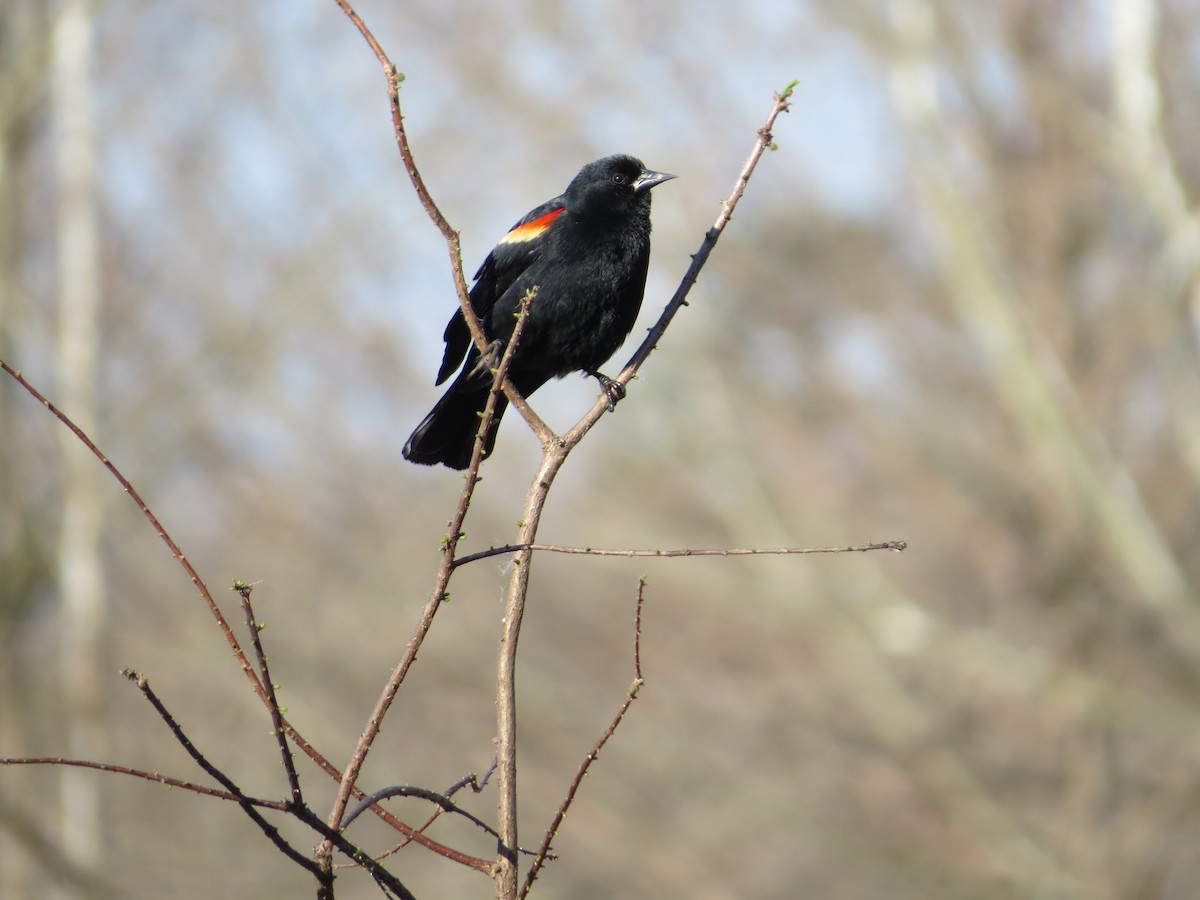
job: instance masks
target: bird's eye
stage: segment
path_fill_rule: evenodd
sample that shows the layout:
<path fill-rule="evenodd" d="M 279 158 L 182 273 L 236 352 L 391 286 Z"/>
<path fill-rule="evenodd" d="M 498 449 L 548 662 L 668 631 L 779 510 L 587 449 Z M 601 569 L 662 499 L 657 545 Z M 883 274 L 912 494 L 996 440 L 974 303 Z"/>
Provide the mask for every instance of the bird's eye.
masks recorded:
<path fill-rule="evenodd" d="M 619 172 L 612 174 L 611 179 L 612 183 L 616 185 L 625 185 L 628 181 L 627 176 Z"/>

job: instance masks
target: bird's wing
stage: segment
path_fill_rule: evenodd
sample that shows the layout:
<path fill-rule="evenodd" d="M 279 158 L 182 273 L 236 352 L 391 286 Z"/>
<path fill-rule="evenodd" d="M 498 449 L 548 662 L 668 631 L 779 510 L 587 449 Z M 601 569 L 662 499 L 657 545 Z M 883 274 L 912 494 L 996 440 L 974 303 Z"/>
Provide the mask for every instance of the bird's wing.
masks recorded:
<path fill-rule="evenodd" d="M 510 229 L 486 258 L 475 275 L 475 284 L 470 293 L 472 307 L 487 327 L 487 319 L 497 299 L 504 294 L 540 255 L 545 244 L 546 234 L 556 220 L 565 210 L 565 198 L 558 197 L 531 210 Z M 470 334 L 461 310 L 455 311 L 444 331 L 445 352 L 436 383 L 441 384 L 456 370 L 468 352 L 471 343 Z"/>

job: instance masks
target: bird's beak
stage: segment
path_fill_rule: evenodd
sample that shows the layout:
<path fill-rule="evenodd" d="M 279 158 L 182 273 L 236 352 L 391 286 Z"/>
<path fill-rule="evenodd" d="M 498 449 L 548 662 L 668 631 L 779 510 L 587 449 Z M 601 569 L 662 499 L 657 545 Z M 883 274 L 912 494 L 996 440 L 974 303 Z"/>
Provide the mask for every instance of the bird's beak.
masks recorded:
<path fill-rule="evenodd" d="M 655 171 L 645 170 L 635 181 L 633 187 L 636 194 L 650 189 L 663 182 L 676 178 L 677 176 L 670 174 Z"/>

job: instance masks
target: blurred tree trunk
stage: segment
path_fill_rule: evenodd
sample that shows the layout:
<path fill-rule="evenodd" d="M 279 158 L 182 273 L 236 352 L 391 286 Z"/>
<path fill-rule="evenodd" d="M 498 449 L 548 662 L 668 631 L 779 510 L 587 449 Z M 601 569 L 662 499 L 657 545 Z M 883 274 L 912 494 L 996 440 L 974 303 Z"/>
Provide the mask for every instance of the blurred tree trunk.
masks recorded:
<path fill-rule="evenodd" d="M 60 310 L 58 354 L 61 406 L 86 431 L 94 435 L 99 303 L 99 262 L 91 83 L 93 14 L 88 0 L 65 0 L 53 33 L 52 100 L 55 118 L 55 159 L 58 194 L 57 257 Z M 60 662 L 68 756 L 92 760 L 104 758 L 100 677 L 106 603 L 100 559 L 99 469 L 95 460 L 73 436 L 63 429 L 64 492 L 58 563 L 58 583 L 60 594 Z M 95 866 L 100 860 L 99 787 L 96 773 L 76 768 L 62 769 L 60 799 L 63 846 L 68 859 L 85 869 Z"/>
<path fill-rule="evenodd" d="M 1169 630 L 1187 654 L 1197 652 L 1197 617 L 1186 575 L 1146 504 L 1136 479 L 1108 445 L 1100 428 L 1087 416 L 1068 371 L 1029 316 L 998 261 L 1005 256 L 977 210 L 996 206 L 987 183 L 972 197 L 944 161 L 954 158 L 955 140 L 969 140 L 955 134 L 939 105 L 932 55 L 937 42 L 937 12 L 923 0 L 897 0 L 891 5 L 897 40 L 893 73 L 893 95 L 898 116 L 923 151 L 915 154 L 913 178 L 925 211 L 933 223 L 943 279 L 965 324 L 991 367 L 997 391 L 1014 420 L 1063 493 L 1059 500 L 1081 510 L 1081 521 L 1091 521 L 1115 563 L 1123 569 L 1140 602 L 1158 611 L 1171 624 Z M 1173 209 L 1183 201 L 1163 202 Z"/>
<path fill-rule="evenodd" d="M 43 13 L 30 3 L 9 3 L 0 12 L 0 241 L 0 358 L 8 359 L 16 342 L 14 325 L 23 302 L 18 269 L 25 237 L 21 208 L 20 170 L 27 158 L 29 113 L 38 77 L 44 70 L 46 40 Z M 6 454 L 0 455 L 0 582 L 0 640 L 30 606 L 44 558 L 19 485 L 28 485 L 28 475 L 20 472 L 18 461 L 26 444 L 18 425 L 16 393 L 0 391 L 0 434 L 5 435 Z M 17 811 L 8 791 L 0 795 L 0 826 L 17 840 L 0 840 L 0 872 L 4 873 L 4 896 L 19 900 L 34 897 L 35 868 L 19 830 L 33 828 Z M 18 654 L 0 654 L 0 720 L 12 726 L 6 728 L 4 753 L 26 753 L 25 733 L 27 704 L 17 675 L 22 662 Z"/>
<path fill-rule="evenodd" d="M 1182 300 L 1183 315 L 1172 309 L 1160 310 L 1157 316 L 1168 350 L 1169 374 L 1164 380 L 1173 400 L 1173 423 L 1183 457 L 1195 482 L 1200 483 L 1200 387 L 1195 376 L 1195 350 L 1200 327 L 1200 215 L 1191 202 L 1181 177 L 1177 158 L 1167 140 L 1163 115 L 1164 100 L 1156 68 L 1157 33 L 1160 26 L 1158 8 L 1149 0 L 1117 0 L 1110 8 L 1110 27 L 1113 38 L 1110 72 L 1117 135 L 1111 152 L 1118 172 L 1145 201 L 1147 209 L 1162 232 L 1165 249 L 1154 266 L 1159 296 Z"/>

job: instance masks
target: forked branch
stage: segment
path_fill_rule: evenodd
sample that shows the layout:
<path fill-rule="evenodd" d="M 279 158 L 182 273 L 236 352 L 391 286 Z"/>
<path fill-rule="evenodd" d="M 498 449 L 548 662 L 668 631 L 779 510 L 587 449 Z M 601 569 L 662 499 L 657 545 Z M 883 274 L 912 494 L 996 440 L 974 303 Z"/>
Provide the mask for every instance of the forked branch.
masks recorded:
<path fill-rule="evenodd" d="M 501 839 L 494 871 L 499 900 L 512 900 L 517 897 L 518 861 L 516 730 L 516 652 L 525 607 L 532 557 L 541 516 L 549 491 L 568 454 L 610 408 L 609 398 L 602 395 L 580 421 L 558 441 L 544 444 L 543 458 L 527 495 L 516 546 L 525 548 L 514 552 L 505 599 L 497 668 L 498 780 L 498 822 Z M 775 96 L 763 125 L 758 130 L 756 140 L 713 227 L 706 234 L 680 284 L 654 326 L 615 380 L 624 387 L 648 358 L 686 298 L 731 217 L 758 162 L 768 147 L 773 147 L 772 130 L 779 115 L 787 110 L 794 83 Z"/>

